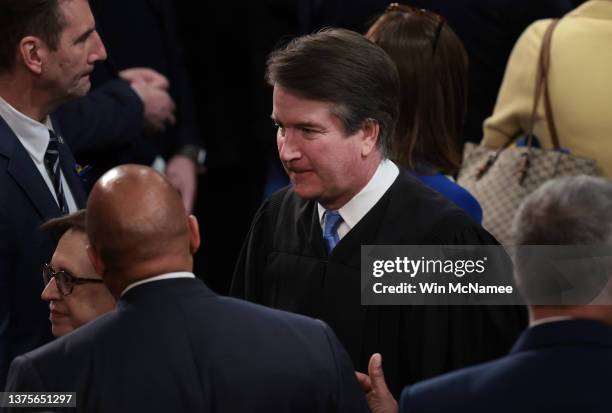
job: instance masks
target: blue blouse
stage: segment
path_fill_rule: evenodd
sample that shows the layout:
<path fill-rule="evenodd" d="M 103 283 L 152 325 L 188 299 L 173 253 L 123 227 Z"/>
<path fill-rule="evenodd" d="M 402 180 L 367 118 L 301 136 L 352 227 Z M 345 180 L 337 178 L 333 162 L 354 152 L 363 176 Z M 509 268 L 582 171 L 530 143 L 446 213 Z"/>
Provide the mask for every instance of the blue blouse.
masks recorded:
<path fill-rule="evenodd" d="M 477 223 L 482 223 L 482 210 L 478 201 L 465 189 L 441 173 L 437 173 L 432 175 L 420 175 L 413 172 L 411 173 L 424 184 L 440 193 L 444 196 L 452 201 L 459 207 L 466 211 Z"/>

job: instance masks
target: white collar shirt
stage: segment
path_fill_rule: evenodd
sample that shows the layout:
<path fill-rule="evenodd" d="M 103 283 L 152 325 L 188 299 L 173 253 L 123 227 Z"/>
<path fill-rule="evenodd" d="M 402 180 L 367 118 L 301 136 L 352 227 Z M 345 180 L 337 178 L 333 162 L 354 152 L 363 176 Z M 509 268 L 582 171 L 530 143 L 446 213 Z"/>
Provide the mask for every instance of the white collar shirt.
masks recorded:
<path fill-rule="evenodd" d="M 337 230 L 339 239 L 343 238 L 374 206 L 382 197 L 391 186 L 399 174 L 399 168 L 391 161 L 387 159 L 383 159 L 369 182 L 348 202 L 342 207 L 338 211 L 343 220 Z M 323 216 L 326 210 L 321 204 L 317 203 L 320 223 L 322 230 L 324 229 L 324 221 Z"/>
<path fill-rule="evenodd" d="M 121 297 L 130 290 L 136 287 L 147 283 L 154 282 L 162 280 L 182 278 L 195 278 L 194 274 L 190 272 L 170 272 L 172 273 L 167 273 L 152 277 L 139 281 L 133 283 L 126 287 L 122 292 Z"/>
<path fill-rule="evenodd" d="M 50 191 L 57 204 L 57 196 L 51 179 L 46 169 L 44 162 L 44 157 L 50 140 L 49 131 L 54 129 L 48 115 L 43 124 L 30 118 L 15 109 L 0 96 L 0 115 L 15 134 L 22 145 L 27 151 Z M 62 185 L 69 212 L 76 212 L 78 209 L 70 188 L 65 178 L 64 172 L 60 169 Z"/>

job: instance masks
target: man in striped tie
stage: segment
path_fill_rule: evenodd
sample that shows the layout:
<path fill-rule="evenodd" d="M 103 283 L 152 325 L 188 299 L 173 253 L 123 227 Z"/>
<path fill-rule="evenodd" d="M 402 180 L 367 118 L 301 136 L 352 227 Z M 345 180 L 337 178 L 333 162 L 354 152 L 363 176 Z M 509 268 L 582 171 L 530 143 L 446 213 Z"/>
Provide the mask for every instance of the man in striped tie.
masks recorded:
<path fill-rule="evenodd" d="M 95 22 L 86 0 L 0 0 L 0 195 L 0 318 L 0 389 L 3 389 L 8 366 L 12 358 L 36 347 L 51 339 L 47 308 L 39 299 L 42 290 L 41 273 L 42 263 L 49 260 L 55 246 L 51 238 L 39 231 L 38 227 L 46 220 L 75 211 L 84 206 L 85 198 L 73 156 L 63 141 L 59 128 L 49 115 L 58 105 L 70 99 L 85 95 L 90 87 L 89 75 L 96 62 L 106 58 L 106 51 L 95 29 Z"/>

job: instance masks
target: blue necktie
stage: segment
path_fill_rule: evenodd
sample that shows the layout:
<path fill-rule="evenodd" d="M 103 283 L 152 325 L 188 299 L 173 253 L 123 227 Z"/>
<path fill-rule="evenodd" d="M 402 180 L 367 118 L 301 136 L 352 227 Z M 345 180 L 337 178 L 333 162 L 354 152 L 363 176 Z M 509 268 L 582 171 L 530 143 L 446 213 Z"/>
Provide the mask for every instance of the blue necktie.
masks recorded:
<path fill-rule="evenodd" d="M 324 230 L 323 237 L 326 243 L 328 255 L 333 250 L 339 241 L 339 236 L 337 230 L 343 220 L 339 213 L 336 211 L 327 210 L 324 214 Z"/>
<path fill-rule="evenodd" d="M 50 138 L 49 143 L 44 158 L 44 162 L 49 176 L 52 182 L 57 197 L 58 205 L 63 215 L 69 214 L 69 212 L 62 185 L 61 176 L 61 172 L 59 162 L 59 157 L 58 140 L 53 131 L 49 130 Z"/>

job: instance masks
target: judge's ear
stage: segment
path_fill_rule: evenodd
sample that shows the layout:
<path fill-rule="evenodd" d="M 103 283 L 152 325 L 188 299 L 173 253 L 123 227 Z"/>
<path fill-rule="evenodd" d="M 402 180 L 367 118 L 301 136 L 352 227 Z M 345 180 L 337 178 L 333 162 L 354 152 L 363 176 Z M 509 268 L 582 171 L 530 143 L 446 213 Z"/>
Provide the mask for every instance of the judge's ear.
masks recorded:
<path fill-rule="evenodd" d="M 377 147 L 379 138 L 380 128 L 378 121 L 374 119 L 369 118 L 364 121 L 362 126 L 362 130 L 363 134 L 361 144 L 361 153 L 362 157 L 366 157 L 370 155 Z"/>
<path fill-rule="evenodd" d="M 20 57 L 23 63 L 29 70 L 38 75 L 42 74 L 43 66 L 43 62 L 46 60 L 49 50 L 48 46 L 39 38 L 34 36 L 26 36 L 19 42 L 18 51 L 18 57 Z"/>
<path fill-rule="evenodd" d="M 188 219 L 190 234 L 190 252 L 192 256 L 196 253 L 200 246 L 201 241 L 200 237 L 199 226 L 197 219 L 194 215 L 189 215 Z"/>
<path fill-rule="evenodd" d="M 105 265 L 100 255 L 93 245 L 89 244 L 87 247 L 87 253 L 90 260 L 94 268 L 95 272 L 103 278 L 105 274 Z"/>

